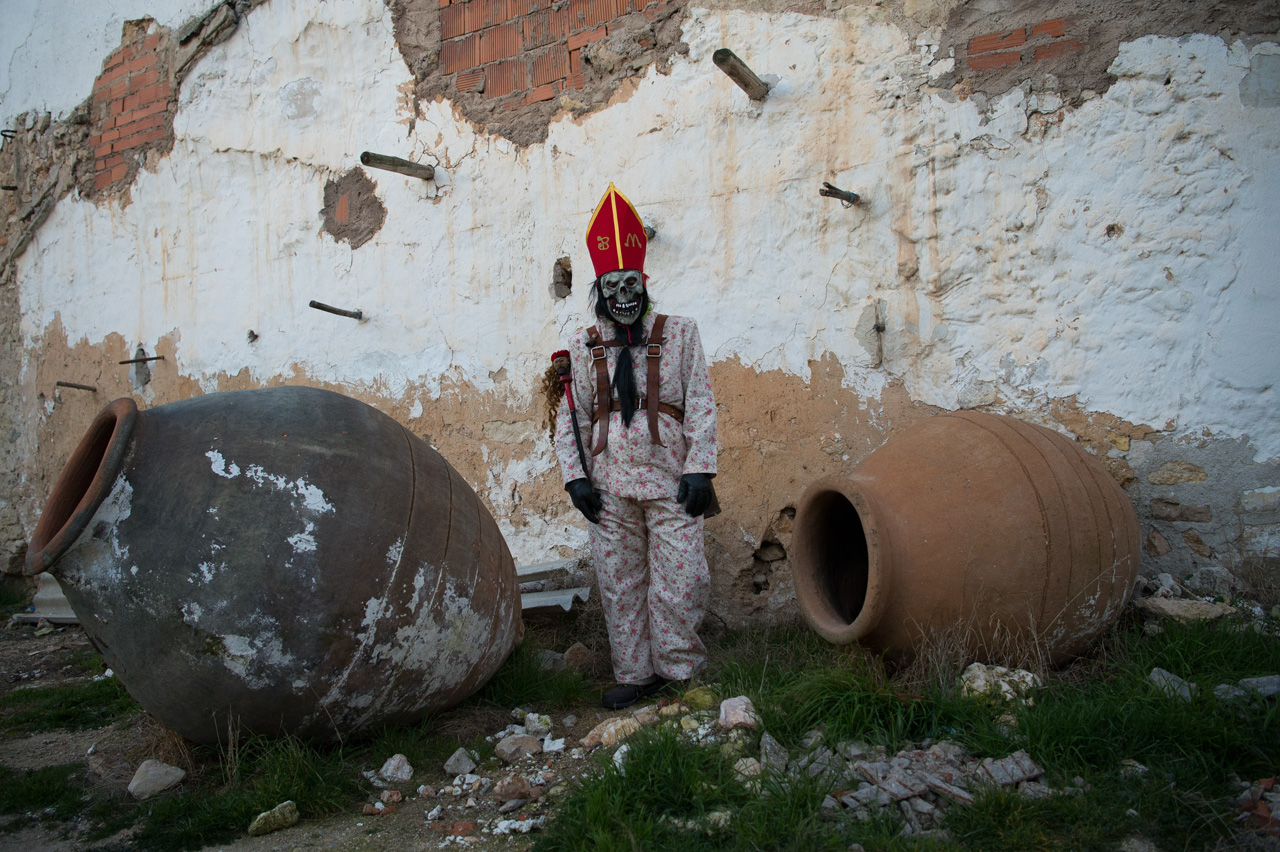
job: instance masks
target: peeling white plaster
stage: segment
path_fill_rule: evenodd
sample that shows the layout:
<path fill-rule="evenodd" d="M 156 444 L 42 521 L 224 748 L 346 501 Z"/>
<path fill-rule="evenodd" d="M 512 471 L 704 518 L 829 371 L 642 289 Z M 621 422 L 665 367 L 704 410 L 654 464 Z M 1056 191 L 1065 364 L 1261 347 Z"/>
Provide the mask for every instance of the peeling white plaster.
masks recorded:
<path fill-rule="evenodd" d="M 233 463 L 229 465 L 219 452 L 215 450 L 210 450 L 205 455 L 212 461 L 212 472 L 221 477 L 230 479 L 236 477 L 240 472 L 239 467 Z M 210 507 L 209 512 L 216 515 L 216 508 Z"/>
<path fill-rule="evenodd" d="M 300 554 L 310 552 L 315 552 L 317 548 L 317 543 L 314 536 L 315 526 L 311 521 L 303 519 L 304 530 L 289 537 L 287 540 L 294 550 L 295 554 Z"/>
<path fill-rule="evenodd" d="M 49 112 L 61 118 L 88 97 L 106 56 L 120 45 L 124 21 L 150 17 L 163 26 L 176 27 L 213 6 L 213 0 L 113 0 L 109 2 L 76 3 L 73 7 L 43 0 L 5 0 L 3 8 L 4 25 L 0 27 L 0 126 L 11 127 L 12 117 L 30 110 Z"/>
<path fill-rule="evenodd" d="M 233 673 L 251 689 L 267 689 L 277 683 L 281 674 L 288 672 L 294 667 L 294 658 L 284 651 L 282 637 L 268 629 L 254 637 L 232 634 L 218 636 L 226 652 L 220 657 L 224 666 Z"/>
<path fill-rule="evenodd" d="M 386 558 L 387 564 L 394 567 L 398 565 L 403 554 L 405 542 L 405 536 L 402 536 L 393 543 L 389 549 Z"/>
<path fill-rule="evenodd" d="M 1146 38 L 1121 46 L 1112 89 L 1038 134 L 1028 119 L 1054 107 L 1054 94 L 1011 90 L 980 111 L 974 101 L 892 99 L 938 71 L 930 36 L 915 43 L 873 13 L 850 10 L 845 19 L 694 9 L 685 30 L 691 51 L 665 76 L 650 70 L 627 100 L 585 118 L 553 122 L 547 142 L 524 150 L 476 132 L 445 102 L 426 105 L 413 133 L 407 133 L 397 87 L 411 79 L 392 40 L 389 11 L 377 0 L 317 5 L 277 1 L 255 9 L 248 28 L 203 58 L 183 90 L 174 151 L 138 178 L 129 207 L 63 201 L 20 263 L 25 338 L 32 345 L 56 315 L 72 337 L 99 341 L 113 331 L 147 344 L 179 331 L 178 368 L 205 383 L 246 367 L 258 380 L 304 368 L 313 378 L 400 397 L 417 380 L 435 394 L 452 379 L 489 390 L 505 365 L 504 393 L 527 403 L 546 353 L 588 317 L 584 298 L 553 300 L 544 279 L 560 253 L 589 270 L 581 235 L 604 185 L 615 180 L 659 233 L 648 252 L 653 293 L 663 311 L 697 317 L 709 357 L 807 376 L 809 361 L 832 354 L 845 366 L 845 384 L 872 401 L 896 375 L 916 398 L 948 408 L 989 402 L 1016 407 L 1075 394 L 1086 407 L 1145 423 L 1252 438 L 1261 458 L 1280 455 L 1276 349 L 1269 343 L 1280 300 L 1268 277 L 1280 263 L 1280 111 L 1242 108 L 1237 90 L 1253 55 L 1276 47 L 1227 45 L 1216 37 Z M 448 189 L 433 203 L 423 182 L 384 172 L 374 175 L 388 220 L 371 242 L 354 252 L 318 230 L 324 181 L 355 165 L 364 149 L 426 157 L 448 173 Z M 724 43 L 752 43 L 754 65 L 783 72 L 769 100 L 757 106 L 710 69 L 710 52 Z M 877 366 L 850 332 L 862 310 L 878 299 L 886 303 L 883 365 Z M 857 190 L 865 202 L 850 211 L 816 195 L 821 179 Z M 364 310 L 361 324 L 307 309 L 310 298 Z M 316 132 L 309 110 L 335 119 Z M 920 81 L 901 76 L 914 61 Z"/>

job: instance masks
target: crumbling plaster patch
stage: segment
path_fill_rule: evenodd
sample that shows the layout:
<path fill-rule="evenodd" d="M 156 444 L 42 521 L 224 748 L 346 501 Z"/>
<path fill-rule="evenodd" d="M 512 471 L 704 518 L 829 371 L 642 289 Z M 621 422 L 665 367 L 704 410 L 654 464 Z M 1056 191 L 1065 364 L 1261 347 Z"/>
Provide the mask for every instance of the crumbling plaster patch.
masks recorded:
<path fill-rule="evenodd" d="M 1120 46 L 1112 89 L 1072 110 L 1031 84 L 981 99 L 935 86 L 945 72 L 939 34 L 914 36 L 887 11 L 851 6 L 836 16 L 693 9 L 684 26 L 690 53 L 625 85 L 602 111 L 552 120 L 545 143 L 523 147 L 481 131 L 449 102 L 405 103 L 405 76 L 386 9 L 372 2 L 306 7 L 273 0 L 237 36 L 211 50 L 182 88 L 173 151 L 138 175 L 131 206 L 62 202 L 20 263 L 25 343 L 33 363 L 70 337 L 84 365 L 128 357 L 136 344 L 169 357 L 152 382 L 155 403 L 210 390 L 299 380 L 371 401 L 434 442 L 496 512 L 521 562 L 581 546 L 585 533 L 563 497 L 541 426 L 527 412 L 547 355 L 588 317 L 584 294 L 559 300 L 547 294 L 546 267 L 561 256 L 583 258 L 580 235 L 605 183 L 615 179 L 656 229 L 648 264 L 659 309 L 698 318 L 719 392 L 766 399 L 777 384 L 821 387 L 857 416 L 837 457 L 816 446 L 832 414 L 806 414 L 782 425 L 731 405 L 723 415 L 722 490 L 730 510 L 709 525 L 719 593 L 753 613 L 753 553 L 783 534 L 786 505 L 753 509 L 744 483 L 781 496 L 797 490 L 810 452 L 850 466 L 914 412 L 967 406 L 1010 411 L 1087 437 L 1096 424 L 1138 443 L 1159 423 L 1162 447 L 1202 430 L 1248 447 L 1260 461 L 1280 455 L 1269 342 L 1276 298 L 1258 285 L 1275 266 L 1277 111 L 1240 106 L 1240 82 L 1275 44 L 1143 37 Z M 323 187 L 369 149 L 438 165 L 436 182 L 380 174 L 377 189 L 388 220 L 358 252 L 321 234 Z M 749 45 L 752 67 L 780 78 L 766 102 L 750 103 L 709 61 L 721 44 Z M 85 411 L 48 425 L 39 450 L 63 458 L 97 408 L 79 400 Z M 53 375 L 33 368 L 23 383 L 28 416 L 48 411 Z M 849 210 L 816 195 L 822 179 L 861 193 L 865 202 Z M 310 298 L 366 312 L 361 323 L 308 310 Z M 529 422 L 527 443 L 484 426 Z M 1110 460 L 1119 479 L 1145 471 L 1126 457 Z M 289 98 L 307 79 L 307 110 Z M 744 456 L 738 428 L 758 430 Z M 885 331 L 867 331 L 868 308 Z"/>
<path fill-rule="evenodd" d="M 5 0 L 5 24 L 0 30 L 0 61 L 6 65 L 0 77 L 0 126 L 11 127 L 15 117 L 29 111 L 50 113 L 55 120 L 66 117 L 89 96 L 104 57 L 119 45 L 123 25 L 130 20 L 150 18 L 165 27 L 175 27 L 216 5 L 212 0 L 117 0 L 113 2 L 77 4 L 70 15 L 66 7 L 37 0 Z"/>

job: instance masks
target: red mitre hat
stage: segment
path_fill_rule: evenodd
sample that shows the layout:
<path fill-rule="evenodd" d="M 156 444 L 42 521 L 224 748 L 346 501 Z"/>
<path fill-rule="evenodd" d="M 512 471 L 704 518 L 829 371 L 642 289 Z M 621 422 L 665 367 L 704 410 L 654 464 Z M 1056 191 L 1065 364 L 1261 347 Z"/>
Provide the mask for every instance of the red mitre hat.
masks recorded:
<path fill-rule="evenodd" d="M 643 272 L 647 240 L 641 220 L 631 203 L 611 182 L 595 211 L 587 229 L 586 242 L 597 278 L 607 273 L 624 269 L 634 269 Z"/>

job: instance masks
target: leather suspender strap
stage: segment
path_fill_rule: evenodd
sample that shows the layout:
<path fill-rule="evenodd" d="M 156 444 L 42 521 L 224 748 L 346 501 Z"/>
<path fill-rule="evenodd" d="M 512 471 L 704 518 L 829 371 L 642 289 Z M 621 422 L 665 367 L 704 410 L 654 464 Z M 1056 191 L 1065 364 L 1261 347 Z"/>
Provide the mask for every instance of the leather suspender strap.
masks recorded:
<path fill-rule="evenodd" d="M 596 411 L 592 419 L 601 421 L 598 441 L 592 452 L 593 457 L 601 454 L 607 446 L 609 423 L 609 410 L 611 399 L 611 392 L 607 366 L 605 346 L 601 344 L 601 338 L 595 326 L 588 329 L 588 339 L 590 346 L 590 354 L 596 370 L 597 381 L 596 398 Z"/>
<path fill-rule="evenodd" d="M 646 389 L 648 422 L 652 444 L 662 446 L 659 430 L 659 369 L 662 352 L 663 330 L 667 316 L 657 313 L 646 348 L 647 372 L 647 380 Z"/>
<path fill-rule="evenodd" d="M 666 403 L 658 402 L 658 409 L 660 413 L 664 413 L 674 418 L 678 422 L 683 423 L 684 415 L 682 410 Z M 614 398 L 611 402 L 610 411 L 615 412 L 621 411 L 621 402 Z M 639 407 L 644 408 L 647 403 L 647 399 L 643 396 L 639 403 Z M 592 422 L 594 423 L 598 415 L 595 411 L 592 415 Z"/>

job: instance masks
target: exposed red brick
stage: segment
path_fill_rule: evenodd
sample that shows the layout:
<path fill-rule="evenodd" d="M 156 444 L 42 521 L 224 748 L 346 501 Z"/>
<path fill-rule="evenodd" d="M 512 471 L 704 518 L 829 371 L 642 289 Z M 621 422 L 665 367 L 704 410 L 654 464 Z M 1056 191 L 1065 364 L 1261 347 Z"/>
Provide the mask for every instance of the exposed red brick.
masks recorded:
<path fill-rule="evenodd" d="M 95 87 L 93 95 L 96 100 L 101 101 L 108 101 L 122 97 L 126 94 L 127 84 L 124 79 L 116 79 L 118 80 Z"/>
<path fill-rule="evenodd" d="M 139 49 L 146 51 L 153 51 L 160 45 L 160 34 L 153 34 L 147 36 L 142 42 Z"/>
<path fill-rule="evenodd" d="M 524 48 L 528 50 L 547 45 L 564 39 L 569 34 L 569 12 L 567 8 L 540 12 L 529 15 L 522 20 L 524 36 Z"/>
<path fill-rule="evenodd" d="M 585 79 L 584 74 L 571 74 L 566 79 L 564 85 L 570 89 L 581 89 L 585 87 Z"/>
<path fill-rule="evenodd" d="M 450 0 L 439 0 L 439 9 L 443 9 L 450 5 Z"/>
<path fill-rule="evenodd" d="M 1050 59 L 1083 49 L 1082 43 L 1073 39 L 1058 41 L 1036 47 L 1034 53 L 1034 61 L 1040 61 Z"/>
<path fill-rule="evenodd" d="M 479 0 L 482 4 L 482 25 L 487 26 L 494 26 L 505 23 L 518 14 L 511 8 L 516 5 L 514 0 Z"/>
<path fill-rule="evenodd" d="M 130 93 L 139 91 L 158 82 L 159 78 L 158 72 L 154 67 L 143 71 L 131 74 L 128 78 L 128 90 Z"/>
<path fill-rule="evenodd" d="M 441 63 L 444 73 L 452 73 L 466 69 L 474 68 L 480 64 L 479 57 L 479 35 L 472 35 L 463 39 L 444 42 L 441 47 Z"/>
<path fill-rule="evenodd" d="M 485 97 L 501 97 L 526 86 L 525 63 L 520 61 L 505 61 L 486 66 Z"/>
<path fill-rule="evenodd" d="M 161 114 L 153 114 L 122 125 L 117 125 L 122 137 L 126 137 L 139 132 L 162 126 L 165 122 L 165 115 Z"/>
<path fill-rule="evenodd" d="M 614 0 L 569 0 L 569 23 L 571 30 L 593 27 L 613 19 L 616 15 Z"/>
<path fill-rule="evenodd" d="M 569 51 L 569 74 L 577 74 L 581 73 L 581 49 L 578 49 Z"/>
<path fill-rule="evenodd" d="M 1060 37 L 1064 35 L 1067 29 L 1071 27 L 1072 23 L 1069 19 L 1060 18 L 1042 22 L 1034 26 L 1031 30 L 1030 37 L 1034 37 L 1043 35 L 1053 37 Z"/>
<path fill-rule="evenodd" d="M 127 166 L 122 164 L 112 168 L 110 172 L 112 182 L 113 182 L 123 179 L 127 174 Z"/>
<path fill-rule="evenodd" d="M 484 15 L 485 11 L 482 0 L 470 0 L 464 4 L 465 16 L 465 28 L 467 33 L 476 32 L 484 28 Z"/>
<path fill-rule="evenodd" d="M 1021 62 L 1021 53 L 1017 51 L 992 53 L 969 57 L 968 62 L 971 70 L 981 72 L 1016 66 Z"/>
<path fill-rule="evenodd" d="M 149 115 L 166 111 L 168 106 L 167 100 L 163 100 L 139 107 L 129 113 L 120 115 L 116 119 L 117 125 L 122 121 L 134 120 Z"/>
<path fill-rule="evenodd" d="M 158 55 L 154 53 L 144 53 L 127 62 L 122 66 L 128 73 L 132 73 L 145 70 L 156 66 L 158 62 Z"/>
<path fill-rule="evenodd" d="M 520 22 L 512 22 L 496 27 L 488 28 L 480 32 L 480 60 L 478 64 L 482 65 L 514 57 L 520 52 L 522 45 L 522 30 Z"/>
<path fill-rule="evenodd" d="M 441 25 L 441 38 L 448 40 L 465 34 L 466 14 L 467 4 L 455 3 L 442 10 L 440 15 Z"/>
<path fill-rule="evenodd" d="M 550 35 L 550 12 L 539 12 L 522 17 L 521 21 L 524 49 L 530 49 L 542 46 L 553 41 Z"/>
<path fill-rule="evenodd" d="M 108 156 L 112 153 L 112 147 L 110 143 L 105 144 L 94 146 L 94 157 L 104 158 Z"/>
<path fill-rule="evenodd" d="M 576 33 L 570 36 L 567 41 L 567 46 L 569 50 L 576 50 L 590 43 L 605 37 L 607 33 L 606 27 L 602 25 L 592 30 Z"/>
<path fill-rule="evenodd" d="M 651 21 L 669 12 L 673 9 L 673 5 L 668 2 L 652 2 L 644 7 L 643 12 L 646 17 Z"/>
<path fill-rule="evenodd" d="M 124 159 L 122 154 L 113 154 L 103 159 L 97 160 L 95 168 L 98 171 L 108 170 L 123 163 Z"/>
<path fill-rule="evenodd" d="M 108 55 L 103 64 L 104 71 L 115 67 L 133 58 L 137 54 L 132 46 L 126 46 Z"/>
<path fill-rule="evenodd" d="M 550 17 L 549 22 L 549 30 L 552 41 L 556 41 L 568 37 L 571 31 L 570 20 L 570 14 L 567 6 L 559 9 L 554 9 L 549 12 Z"/>
<path fill-rule="evenodd" d="M 548 83 L 534 88 L 525 96 L 524 101 L 526 105 L 553 99 L 557 94 L 556 86 L 552 83 Z"/>
<path fill-rule="evenodd" d="M 544 85 L 565 77 L 570 72 L 569 65 L 569 53 L 565 45 L 556 45 L 534 60 L 532 72 L 532 85 L 536 87 Z"/>
<path fill-rule="evenodd" d="M 120 132 L 116 128 L 102 133 L 102 143 L 108 143 L 120 138 Z"/>
<path fill-rule="evenodd" d="M 120 78 L 127 75 L 128 71 L 126 65 L 122 63 L 117 65 L 110 69 L 105 71 L 96 78 L 94 86 L 95 92 L 99 90 L 107 88 L 111 83 Z"/>
<path fill-rule="evenodd" d="M 459 92 L 471 92 L 478 91 L 482 88 L 485 81 L 485 72 L 481 69 L 458 72 L 456 82 L 456 86 Z"/>
<path fill-rule="evenodd" d="M 116 115 L 124 111 L 124 106 L 122 98 L 121 100 L 116 100 L 108 102 L 108 115 Z"/>
<path fill-rule="evenodd" d="M 1003 50 L 1020 46 L 1026 42 L 1026 31 L 1022 27 L 1018 29 L 979 36 L 970 40 L 968 47 L 968 52 L 970 56 L 974 54 L 997 50 Z"/>
<path fill-rule="evenodd" d="M 159 128 L 130 136 L 126 139 L 121 140 L 117 145 L 119 150 L 124 150 L 133 148 L 163 139 L 169 134 L 167 128 L 159 127 Z"/>
<path fill-rule="evenodd" d="M 94 186 L 95 190 L 100 190 L 110 186 L 113 182 L 110 171 L 99 172 L 95 177 Z"/>
<path fill-rule="evenodd" d="M 348 222 L 350 218 L 349 205 L 349 197 L 350 193 L 344 193 L 339 199 L 334 211 L 334 220 L 340 224 L 344 224 Z"/>

